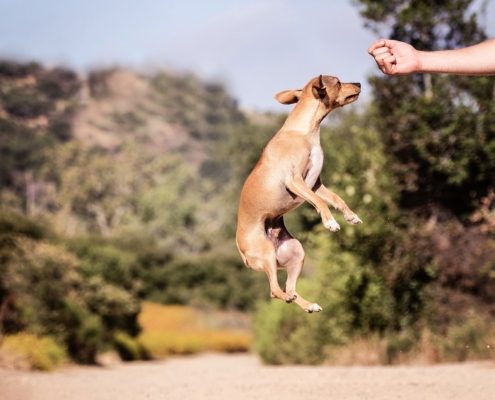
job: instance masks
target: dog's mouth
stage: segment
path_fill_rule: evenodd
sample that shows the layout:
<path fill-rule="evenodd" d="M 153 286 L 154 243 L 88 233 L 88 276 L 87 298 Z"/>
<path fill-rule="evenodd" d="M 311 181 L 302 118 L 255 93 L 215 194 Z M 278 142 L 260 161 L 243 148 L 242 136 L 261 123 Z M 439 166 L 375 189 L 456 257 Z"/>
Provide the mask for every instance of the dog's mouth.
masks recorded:
<path fill-rule="evenodd" d="M 359 97 L 359 93 L 357 93 L 346 97 L 345 100 L 346 103 L 349 103 L 354 101 Z"/>

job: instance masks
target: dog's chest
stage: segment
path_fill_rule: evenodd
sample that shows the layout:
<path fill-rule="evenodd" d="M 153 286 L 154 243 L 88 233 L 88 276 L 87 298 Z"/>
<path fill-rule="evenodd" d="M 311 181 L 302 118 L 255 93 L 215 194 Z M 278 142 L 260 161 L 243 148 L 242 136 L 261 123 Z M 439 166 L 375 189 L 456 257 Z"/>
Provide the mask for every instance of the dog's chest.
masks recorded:
<path fill-rule="evenodd" d="M 323 165 L 323 151 L 320 145 L 315 145 L 311 150 L 309 158 L 308 167 L 307 173 L 304 179 L 307 186 L 311 188 L 314 186 L 321 172 Z"/>

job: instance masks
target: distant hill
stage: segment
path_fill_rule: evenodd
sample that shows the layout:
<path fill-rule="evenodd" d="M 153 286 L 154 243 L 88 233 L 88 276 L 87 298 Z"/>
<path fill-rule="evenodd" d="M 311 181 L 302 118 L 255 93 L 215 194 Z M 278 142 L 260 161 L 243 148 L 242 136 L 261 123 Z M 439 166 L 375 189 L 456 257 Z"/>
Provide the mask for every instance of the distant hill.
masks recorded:
<path fill-rule="evenodd" d="M 137 229 L 152 220 L 150 208 L 165 207 L 165 203 L 150 205 L 150 190 L 165 190 L 172 199 L 190 207 L 178 224 L 198 219 L 190 215 L 212 185 L 223 180 L 225 188 L 232 172 L 229 166 L 230 144 L 255 118 L 246 116 L 237 106 L 236 102 L 220 84 L 202 81 L 193 75 L 158 72 L 147 75 L 120 68 L 91 71 L 86 77 L 66 68 L 46 68 L 39 64 L 2 60 L 0 65 L 0 198 L 3 204 L 32 216 L 41 215 L 53 222 L 58 229 L 69 235 L 91 232 L 113 234 L 116 228 Z"/>

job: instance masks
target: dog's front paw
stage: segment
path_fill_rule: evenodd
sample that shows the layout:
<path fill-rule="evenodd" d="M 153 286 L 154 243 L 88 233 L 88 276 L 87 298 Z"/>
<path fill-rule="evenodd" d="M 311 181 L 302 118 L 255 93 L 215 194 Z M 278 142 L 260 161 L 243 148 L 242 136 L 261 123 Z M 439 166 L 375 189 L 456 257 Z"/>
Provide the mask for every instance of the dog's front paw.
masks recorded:
<path fill-rule="evenodd" d="M 347 213 L 349 214 L 345 214 L 344 217 L 347 222 L 351 224 L 361 224 L 362 222 L 362 220 L 354 213 Z"/>
<path fill-rule="evenodd" d="M 333 232 L 336 232 L 340 230 L 340 226 L 335 219 L 331 219 L 329 220 L 324 222 L 324 224 L 325 228 L 326 228 Z"/>
<path fill-rule="evenodd" d="M 308 313 L 318 312 L 322 311 L 322 307 L 319 305 L 315 303 L 310 304 L 305 310 Z"/>

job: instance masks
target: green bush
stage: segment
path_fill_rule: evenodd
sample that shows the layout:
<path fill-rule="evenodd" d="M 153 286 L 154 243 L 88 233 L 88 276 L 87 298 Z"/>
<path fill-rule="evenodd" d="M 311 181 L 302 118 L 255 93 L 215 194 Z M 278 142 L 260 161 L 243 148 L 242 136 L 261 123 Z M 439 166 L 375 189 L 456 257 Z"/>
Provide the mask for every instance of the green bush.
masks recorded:
<path fill-rule="evenodd" d="M 22 235 L 34 239 L 40 239 L 51 236 L 51 233 L 49 229 L 46 225 L 42 225 L 39 221 L 35 221 L 23 215 L 4 208 L 0 207 L 0 237 L 13 236 Z"/>
<path fill-rule="evenodd" d="M 492 346 L 495 330 L 495 325 L 490 323 L 490 319 L 483 318 L 475 313 L 473 313 L 467 319 L 460 323 L 449 327 L 446 335 L 442 338 L 440 342 L 443 358 L 450 361 L 464 361 L 470 359 L 483 359 L 495 357 L 495 352 Z"/>
<path fill-rule="evenodd" d="M 70 355 L 75 361 L 83 363 L 94 363 L 96 358 L 97 352 L 104 348 L 104 327 L 100 316 L 90 312 L 85 305 L 69 301 L 65 301 L 64 322 L 68 325 L 64 337 L 67 344 Z"/>
<path fill-rule="evenodd" d="M 25 187 L 19 188 L 15 176 L 21 172 L 37 170 L 46 162 L 46 149 L 53 144 L 53 137 L 48 135 L 41 135 L 36 130 L 4 118 L 0 118 L 0 184 L 2 188 L 25 192 Z M 23 203 L 26 201 L 25 197 L 19 196 Z"/>
<path fill-rule="evenodd" d="M 114 346 L 123 361 L 132 361 L 145 359 L 149 358 L 146 351 L 141 342 L 124 332 L 119 331 L 115 333 L 114 338 Z"/>
<path fill-rule="evenodd" d="M 391 297 L 386 288 L 369 266 L 362 266 L 353 254 L 346 252 L 338 253 L 335 249 L 327 251 L 334 256 L 324 259 L 311 279 L 300 279 L 298 283 L 298 291 L 304 298 L 319 303 L 323 308 L 322 312 L 309 315 L 305 313 L 295 304 L 288 305 L 277 300 L 263 305 L 257 310 L 254 321 L 255 339 L 255 348 L 266 363 L 307 363 L 314 364 L 324 361 L 327 348 L 345 344 L 355 335 L 385 330 L 389 323 L 389 316 L 391 305 Z"/>
<path fill-rule="evenodd" d="M 107 282 L 126 289 L 127 290 L 132 290 L 135 283 L 135 275 L 137 272 L 137 261 L 135 252 L 129 251 L 124 247 L 114 243 L 99 236 L 93 236 L 80 237 L 66 242 L 68 247 L 76 254 L 81 261 L 80 271 L 87 277 L 101 276 Z"/>
<path fill-rule="evenodd" d="M 7 302 L 0 328 L 5 332 L 12 333 L 27 331 L 42 335 L 50 335 L 66 345 L 68 351 L 72 358 L 78 361 L 88 363 L 94 362 L 97 352 L 112 343 L 114 331 L 125 331 L 131 335 L 137 334 L 139 330 L 137 319 L 140 307 L 135 294 L 105 280 L 101 270 L 96 275 L 83 276 L 81 266 L 81 262 L 75 255 L 59 244 L 55 245 L 46 241 L 35 241 L 22 235 L 9 233 L 0 238 L 0 259 L 2 263 L 0 270 L 0 303 Z M 4 226 L 10 231 L 26 231 L 23 224 L 14 224 L 8 219 Z"/>
<path fill-rule="evenodd" d="M 312 315 L 310 320 L 296 305 L 288 305 L 282 302 L 273 302 L 262 304 L 255 315 L 254 324 L 254 336 L 255 340 L 254 347 L 264 362 L 271 364 L 316 364 L 322 362 L 324 358 L 324 347 L 332 338 L 328 337 L 327 340 L 322 340 L 321 335 L 322 325 L 319 326 L 324 317 L 320 315 Z"/>
<path fill-rule="evenodd" d="M 387 335 L 386 342 L 386 355 L 388 364 L 393 364 L 401 355 L 406 354 L 418 348 L 419 338 L 414 336 L 409 332 L 395 333 Z"/>
<path fill-rule="evenodd" d="M 266 297 L 268 293 L 264 276 L 253 272 L 247 269 L 236 255 L 219 253 L 207 253 L 203 255 L 184 257 L 178 257 L 162 264 L 154 265 L 142 270 L 140 274 L 143 281 L 143 294 L 147 299 L 158 302 L 172 304 L 189 304 L 202 307 L 225 308 L 235 308 L 243 310 L 253 309 L 257 300 Z"/>
<path fill-rule="evenodd" d="M 26 333 L 21 333 L 7 336 L 1 341 L 0 351 L 6 351 L 11 352 L 25 360 L 31 368 L 44 371 L 50 371 L 61 365 L 66 359 L 66 350 L 51 337 L 40 337 Z"/>

